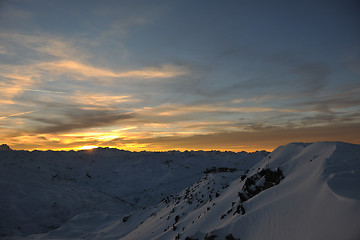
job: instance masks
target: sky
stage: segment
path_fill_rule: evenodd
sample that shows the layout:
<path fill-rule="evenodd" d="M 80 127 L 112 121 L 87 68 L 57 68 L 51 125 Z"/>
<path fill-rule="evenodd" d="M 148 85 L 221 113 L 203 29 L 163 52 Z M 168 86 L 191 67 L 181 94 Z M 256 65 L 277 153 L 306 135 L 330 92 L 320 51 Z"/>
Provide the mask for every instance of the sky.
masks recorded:
<path fill-rule="evenodd" d="M 248 0 L 226 1 L 202 0 L 131 1 L 55 0 L 0 0 L 0 140 L 14 149 L 64 150 L 88 148 L 92 146 L 111 147 L 134 151 L 201 150 L 243 151 L 272 150 L 278 146 L 293 142 L 342 141 L 360 144 L 360 2 L 356 0 L 268 1 Z"/>

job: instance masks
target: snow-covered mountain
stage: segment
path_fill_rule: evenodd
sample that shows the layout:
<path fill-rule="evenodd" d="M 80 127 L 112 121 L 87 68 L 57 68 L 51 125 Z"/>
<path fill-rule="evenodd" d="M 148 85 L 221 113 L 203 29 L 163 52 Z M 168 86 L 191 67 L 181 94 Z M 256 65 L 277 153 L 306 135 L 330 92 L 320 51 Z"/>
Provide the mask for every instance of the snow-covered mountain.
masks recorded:
<path fill-rule="evenodd" d="M 268 152 L 245 153 L 221 152 L 216 151 L 208 152 L 197 151 L 179 152 L 131 152 L 114 149 L 102 148 L 86 151 L 72 151 L 68 152 L 40 151 L 13 151 L 5 145 L 0 153 L 0 236 L 18 235 L 22 236 L 35 233 L 42 233 L 58 228 L 72 218 L 79 214 L 98 212 L 117 214 L 122 217 L 137 210 L 142 210 L 158 203 L 164 198 L 177 193 L 188 187 L 203 176 L 206 169 L 214 167 L 235 168 L 237 170 L 230 173 L 228 182 L 239 177 L 244 171 L 260 161 Z"/>
<path fill-rule="evenodd" d="M 244 240 L 271 239 L 356 240 L 360 239 L 360 145 L 337 142 L 319 142 L 314 144 L 295 143 L 280 147 L 268 155 L 264 152 L 250 153 L 191 152 L 143 153 L 133 153 L 110 149 L 98 149 L 91 152 L 29 152 L 5 151 L 0 153 L 1 189 L 1 230 L 3 234 L 18 235 L 12 239 L 163 239 L 199 239 L 240 239 Z M 38 232 L 39 234 L 19 236 Z"/>

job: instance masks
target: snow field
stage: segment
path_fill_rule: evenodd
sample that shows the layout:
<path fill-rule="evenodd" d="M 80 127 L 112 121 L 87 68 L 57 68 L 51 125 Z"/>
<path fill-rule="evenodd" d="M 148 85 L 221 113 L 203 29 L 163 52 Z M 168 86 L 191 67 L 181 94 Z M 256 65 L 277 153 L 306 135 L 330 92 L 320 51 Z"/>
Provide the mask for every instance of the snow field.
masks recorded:
<path fill-rule="evenodd" d="M 360 146 L 341 142 L 319 142 L 310 144 L 306 143 L 294 143 L 279 147 L 271 153 L 259 152 L 250 154 L 242 153 L 199 152 L 133 153 L 107 149 L 99 149 L 93 152 L 50 153 L 1 153 L 2 172 L 1 185 L 2 192 L 10 192 L 1 196 L 1 211 L 9 216 L 8 226 L 12 228 L 12 239 L 120 239 L 124 240 L 151 239 L 163 240 L 174 239 L 238 239 L 255 240 L 259 239 L 294 240 L 306 239 L 313 240 L 360 240 Z M 47 232 L 29 235 L 23 230 L 16 230 L 16 224 L 26 225 L 29 217 L 38 216 L 41 212 L 60 226 L 56 229 L 43 228 L 43 222 L 37 219 L 27 227 L 31 230 Z"/>

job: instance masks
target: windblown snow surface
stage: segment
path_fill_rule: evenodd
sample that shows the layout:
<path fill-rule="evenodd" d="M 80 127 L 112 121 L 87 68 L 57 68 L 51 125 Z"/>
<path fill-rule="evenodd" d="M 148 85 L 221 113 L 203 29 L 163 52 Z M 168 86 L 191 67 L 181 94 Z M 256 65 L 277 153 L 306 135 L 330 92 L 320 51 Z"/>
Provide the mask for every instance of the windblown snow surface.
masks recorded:
<path fill-rule="evenodd" d="M 259 239 L 294 240 L 360 240 L 360 145 L 337 142 L 319 142 L 310 144 L 304 143 L 295 143 L 280 147 L 269 154 L 265 152 L 248 153 L 214 152 L 197 152 L 135 153 L 111 149 L 98 149 L 91 151 L 67 152 L 52 152 L 0 151 L 0 233 L 4 239 L 106 239 L 139 240 L 156 239 L 160 240 L 179 239 L 190 240 L 201 239 L 227 239 L 255 240 Z"/>

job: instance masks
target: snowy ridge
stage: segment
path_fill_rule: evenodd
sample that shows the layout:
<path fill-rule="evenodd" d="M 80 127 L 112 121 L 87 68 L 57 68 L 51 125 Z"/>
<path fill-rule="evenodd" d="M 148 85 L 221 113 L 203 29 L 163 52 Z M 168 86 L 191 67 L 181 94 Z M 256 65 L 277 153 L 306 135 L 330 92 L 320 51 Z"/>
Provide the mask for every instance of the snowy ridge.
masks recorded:
<path fill-rule="evenodd" d="M 197 178 L 189 184 L 184 184 L 182 190 L 165 195 L 160 203 L 140 209 L 135 209 L 126 213 L 111 211 L 100 211 L 79 214 L 58 228 L 45 234 L 29 235 L 25 239 L 120 239 L 124 240 L 137 239 L 182 239 L 186 240 L 205 239 L 238 239 L 247 240 L 266 239 L 295 240 L 299 239 L 328 240 L 356 240 L 360 238 L 360 145 L 337 142 L 319 142 L 314 144 L 295 143 L 280 147 L 259 160 L 258 155 L 246 155 L 257 158 L 253 161 L 230 161 L 226 165 L 223 157 L 203 165 L 189 166 L 191 161 L 184 157 L 180 162 L 185 165 L 177 165 L 173 168 L 181 168 L 182 174 L 193 167 L 203 166 Z M 230 169 L 236 167 L 236 172 Z"/>

